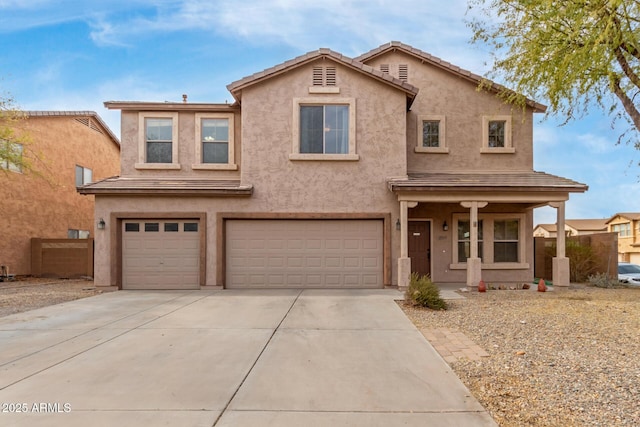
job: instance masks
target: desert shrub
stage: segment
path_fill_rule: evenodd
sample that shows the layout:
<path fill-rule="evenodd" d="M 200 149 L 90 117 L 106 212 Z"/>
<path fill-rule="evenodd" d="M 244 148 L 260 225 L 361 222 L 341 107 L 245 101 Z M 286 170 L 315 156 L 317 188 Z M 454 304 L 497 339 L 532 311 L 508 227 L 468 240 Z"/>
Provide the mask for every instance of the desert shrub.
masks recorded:
<path fill-rule="evenodd" d="M 576 283 L 583 282 L 587 280 L 589 276 L 596 272 L 597 267 L 595 251 L 590 245 L 584 245 L 576 241 L 568 240 L 566 243 L 566 255 L 570 260 L 570 281 Z"/>
<path fill-rule="evenodd" d="M 589 276 L 588 281 L 591 285 L 602 288 L 611 288 L 622 287 L 621 283 L 619 282 L 617 278 L 610 277 L 605 273 L 597 273 Z"/>
<path fill-rule="evenodd" d="M 436 310 L 447 310 L 447 303 L 440 297 L 440 289 L 433 283 L 428 275 L 420 276 L 416 273 L 412 273 L 409 285 L 405 293 L 405 299 L 412 304 Z"/>

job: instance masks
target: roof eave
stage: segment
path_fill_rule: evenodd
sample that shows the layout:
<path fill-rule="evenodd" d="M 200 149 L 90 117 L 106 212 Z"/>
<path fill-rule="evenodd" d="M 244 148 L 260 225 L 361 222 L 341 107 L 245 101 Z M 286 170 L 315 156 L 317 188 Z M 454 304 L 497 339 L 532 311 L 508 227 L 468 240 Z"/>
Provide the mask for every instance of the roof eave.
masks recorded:
<path fill-rule="evenodd" d="M 238 108 L 237 104 L 202 103 L 167 102 L 149 102 L 127 101 L 107 101 L 103 103 L 106 109 L 128 111 L 174 111 L 178 110 L 183 111 L 220 111 L 237 110 Z"/>
<path fill-rule="evenodd" d="M 143 195 L 164 197 L 191 197 L 195 196 L 206 197 L 251 197 L 253 192 L 253 187 L 226 189 L 175 189 L 131 188 L 122 189 L 106 188 L 77 187 L 78 194 L 87 195 L 114 196 L 138 196 Z"/>

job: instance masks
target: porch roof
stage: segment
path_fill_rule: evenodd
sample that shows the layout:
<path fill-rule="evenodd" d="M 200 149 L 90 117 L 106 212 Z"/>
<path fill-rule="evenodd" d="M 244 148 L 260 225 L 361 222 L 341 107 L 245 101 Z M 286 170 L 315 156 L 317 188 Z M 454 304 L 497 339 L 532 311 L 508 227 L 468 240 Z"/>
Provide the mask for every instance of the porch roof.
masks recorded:
<path fill-rule="evenodd" d="M 184 179 L 116 177 L 111 177 L 103 180 L 88 184 L 77 188 L 78 193 L 86 195 L 143 195 L 166 196 L 251 196 L 253 191 L 253 185 L 242 185 L 239 180 Z"/>
<path fill-rule="evenodd" d="M 579 193 L 587 191 L 588 185 L 565 178 L 541 172 L 533 171 L 529 172 L 504 172 L 482 173 L 450 173 L 444 172 L 422 173 L 410 173 L 406 179 L 392 179 L 387 182 L 390 190 L 396 192 L 400 191 L 405 192 L 486 192 L 558 192 L 567 193 L 572 192 Z"/>

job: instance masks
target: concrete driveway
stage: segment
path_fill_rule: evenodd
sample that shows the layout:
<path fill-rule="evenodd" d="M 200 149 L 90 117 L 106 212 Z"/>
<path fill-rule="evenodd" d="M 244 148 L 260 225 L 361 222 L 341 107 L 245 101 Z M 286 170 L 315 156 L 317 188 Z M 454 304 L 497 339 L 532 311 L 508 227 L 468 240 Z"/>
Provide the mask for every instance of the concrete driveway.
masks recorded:
<path fill-rule="evenodd" d="M 0 426 L 301 426 L 496 426 L 494 422 L 393 301 L 402 295 L 395 290 L 308 290 L 148 292 L 121 291 L 0 318 Z"/>

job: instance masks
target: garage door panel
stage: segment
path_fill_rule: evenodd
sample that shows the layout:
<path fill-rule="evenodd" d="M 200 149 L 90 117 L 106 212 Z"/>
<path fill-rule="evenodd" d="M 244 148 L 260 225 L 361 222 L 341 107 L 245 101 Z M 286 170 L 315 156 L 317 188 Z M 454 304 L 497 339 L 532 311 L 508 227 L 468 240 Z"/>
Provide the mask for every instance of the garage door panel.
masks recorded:
<path fill-rule="evenodd" d="M 192 220 L 158 220 L 148 221 L 140 220 L 124 220 L 122 237 L 123 257 L 122 263 L 123 269 L 123 289 L 199 289 L 200 239 L 198 229 L 200 225 Z"/>
<path fill-rule="evenodd" d="M 379 220 L 226 220 L 226 253 L 227 275 L 226 286 L 230 288 L 255 287 L 356 287 L 379 288 L 383 286 L 382 274 L 383 266 L 383 222 Z"/>

